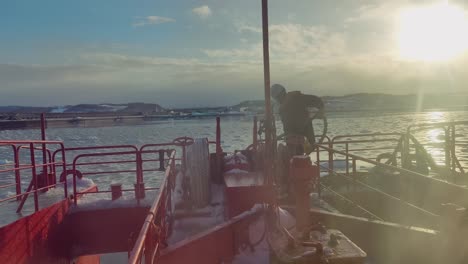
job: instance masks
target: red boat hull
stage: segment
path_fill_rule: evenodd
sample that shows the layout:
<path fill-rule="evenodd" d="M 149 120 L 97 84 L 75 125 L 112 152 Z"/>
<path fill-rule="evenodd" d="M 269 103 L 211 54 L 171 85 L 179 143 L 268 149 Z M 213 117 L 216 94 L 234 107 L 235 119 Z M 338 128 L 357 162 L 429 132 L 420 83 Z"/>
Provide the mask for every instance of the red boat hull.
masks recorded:
<path fill-rule="evenodd" d="M 63 222 L 69 210 L 71 202 L 67 198 L 53 205 L 39 210 L 39 211 L 0 228 L 0 263 L 69 263 L 69 259 L 52 254 L 53 250 L 50 244 L 50 237 L 59 227 Z M 96 259 L 89 256 L 77 263 L 99 263 L 100 262 L 89 262 L 90 259 Z M 94 186 L 87 191 L 94 191 L 98 188 Z M 88 262 L 82 261 L 88 258 Z"/>

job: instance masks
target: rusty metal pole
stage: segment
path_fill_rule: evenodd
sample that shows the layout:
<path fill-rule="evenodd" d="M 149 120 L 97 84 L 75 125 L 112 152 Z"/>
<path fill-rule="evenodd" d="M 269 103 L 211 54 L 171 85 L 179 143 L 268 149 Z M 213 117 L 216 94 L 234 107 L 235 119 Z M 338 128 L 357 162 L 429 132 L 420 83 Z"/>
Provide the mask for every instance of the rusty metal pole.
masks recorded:
<path fill-rule="evenodd" d="M 346 158 L 346 176 L 350 177 L 349 176 L 349 154 L 348 156 L 349 152 L 349 145 L 347 142 L 345 146 Z"/>
<path fill-rule="evenodd" d="M 66 172 L 67 167 L 66 162 L 65 152 L 65 148 L 63 143 L 60 144 L 62 159 L 62 171 L 65 172 Z M 64 197 L 67 198 L 68 196 L 68 188 L 66 178 L 65 176 L 64 187 Z"/>
<path fill-rule="evenodd" d="M 265 175 L 266 183 L 270 185 L 272 184 L 272 174 L 271 176 L 273 160 L 272 154 L 273 152 L 272 139 L 272 120 L 273 122 L 272 114 L 270 94 L 270 76 L 269 53 L 269 41 L 268 18 L 268 0 L 262 0 L 262 21 L 263 43 L 263 54 L 264 76 L 264 85 L 265 107 L 265 162 L 264 171 Z"/>
<path fill-rule="evenodd" d="M 76 174 L 76 157 L 75 160 L 73 162 L 73 168 L 72 166 L 73 172 L 73 179 L 72 177 L 73 183 L 73 194 L 74 204 L 76 207 L 77 203 L 77 197 Z M 67 180 L 65 176 L 65 184 L 67 184 Z"/>
<path fill-rule="evenodd" d="M 30 143 L 30 154 L 31 158 L 32 176 L 32 180 L 34 187 L 34 203 L 35 211 L 36 213 L 39 209 L 38 193 L 37 192 L 38 187 L 38 183 L 36 167 L 34 148 L 34 144 L 32 143 Z"/>
<path fill-rule="evenodd" d="M 451 142 L 452 144 L 450 137 L 450 127 L 447 129 L 443 128 L 444 132 L 444 136 L 445 140 L 444 144 L 445 158 L 445 166 L 449 168 L 450 168 L 451 164 L 450 158 L 451 159 L 450 153 L 451 147 Z"/>
<path fill-rule="evenodd" d="M 15 173 L 16 189 L 16 193 L 17 195 L 21 194 L 21 180 L 19 166 L 20 168 L 19 161 L 19 155 L 17 147 L 14 145 L 12 145 L 12 147 L 14 154 L 14 161 Z M 22 200 L 21 199 L 21 197 L 19 196 L 15 199 L 18 201 Z"/>
<path fill-rule="evenodd" d="M 159 167 L 159 170 L 164 171 L 165 169 L 165 150 L 158 150 Z"/>
<path fill-rule="evenodd" d="M 216 117 L 216 164 L 215 173 L 217 181 L 222 182 L 221 180 L 222 158 L 222 153 L 223 151 L 221 147 L 221 134 L 220 117 Z"/>
<path fill-rule="evenodd" d="M 334 167 L 333 152 L 329 150 L 329 158 L 328 156 L 329 160 L 328 162 L 329 171 L 332 172 L 334 171 Z M 334 148 L 333 140 L 329 142 L 329 148 L 332 149 Z"/>
<path fill-rule="evenodd" d="M 456 163 L 456 136 L 455 125 L 451 125 L 450 132 L 451 130 L 451 137 L 450 142 L 451 150 L 450 148 L 451 156 L 450 154 L 451 160 L 451 166 L 453 174 L 456 175 L 457 164 Z M 463 172 L 462 170 L 461 172 Z"/>
<path fill-rule="evenodd" d="M 43 113 L 41 113 L 41 140 L 44 141 L 46 140 L 46 125 L 45 114 Z M 50 185 L 48 173 L 47 165 L 44 165 L 42 174 L 45 178 L 46 186 Z M 47 153 L 46 144 L 44 143 L 42 143 L 42 148 L 43 164 L 47 164 Z"/>
<path fill-rule="evenodd" d="M 258 140 L 258 136 L 257 132 L 258 130 L 258 123 L 257 116 L 254 116 L 253 133 L 253 149 L 255 153 L 257 149 Z"/>
<path fill-rule="evenodd" d="M 216 152 L 218 153 L 222 152 L 221 145 L 221 132 L 220 121 L 220 117 L 216 117 Z"/>

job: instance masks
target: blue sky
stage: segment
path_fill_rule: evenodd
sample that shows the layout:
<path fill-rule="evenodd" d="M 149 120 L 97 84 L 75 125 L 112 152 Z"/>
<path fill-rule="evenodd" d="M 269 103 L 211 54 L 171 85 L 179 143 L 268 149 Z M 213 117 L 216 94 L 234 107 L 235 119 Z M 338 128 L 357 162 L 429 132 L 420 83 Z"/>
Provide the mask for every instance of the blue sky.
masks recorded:
<path fill-rule="evenodd" d="M 261 19 L 260 0 L 221 1 L 217 0 L 152 1 L 148 0 L 125 1 L 121 0 L 81 1 L 48 0 L 34 1 L 0 1 L 0 105 L 54 105 L 109 102 L 113 103 L 138 101 L 159 103 L 165 106 L 184 106 L 233 104 L 241 100 L 262 98 L 261 32 Z M 290 89 L 323 95 L 337 95 L 361 92 L 409 93 L 434 92 L 465 92 L 466 56 L 448 62 L 434 63 L 409 62 L 398 58 L 395 37 L 395 17 L 404 6 L 423 6 L 435 1 L 414 1 L 406 0 L 384 1 L 346 0 L 327 1 L 295 0 L 290 1 L 270 0 L 270 22 L 272 82 L 280 82 Z M 456 3 L 464 11 L 463 0 Z"/>

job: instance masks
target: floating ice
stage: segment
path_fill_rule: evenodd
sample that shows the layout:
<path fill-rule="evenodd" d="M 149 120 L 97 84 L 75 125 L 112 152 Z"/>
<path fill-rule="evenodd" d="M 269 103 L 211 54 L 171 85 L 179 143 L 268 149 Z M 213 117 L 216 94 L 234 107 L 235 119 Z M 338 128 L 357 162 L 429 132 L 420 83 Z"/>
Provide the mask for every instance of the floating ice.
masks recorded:
<path fill-rule="evenodd" d="M 11 164 L 12 162 L 10 160 L 4 159 L 0 159 L 0 165 L 2 165 Z"/>

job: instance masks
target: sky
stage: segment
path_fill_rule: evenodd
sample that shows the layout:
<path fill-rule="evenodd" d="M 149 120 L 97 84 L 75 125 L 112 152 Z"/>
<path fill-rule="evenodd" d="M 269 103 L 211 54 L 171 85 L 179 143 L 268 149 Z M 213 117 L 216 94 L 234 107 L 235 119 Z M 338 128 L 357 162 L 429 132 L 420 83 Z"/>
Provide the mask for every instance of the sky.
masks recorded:
<path fill-rule="evenodd" d="M 260 0 L 184 0 L 172 1 L 140 0 L 86 0 L 74 1 L 52 0 L 0 1 L 0 105 L 16 105 L 47 106 L 87 103 L 118 103 L 137 102 L 158 103 L 166 107 L 230 105 L 243 100 L 263 99 L 263 79 Z M 321 96 L 350 94 L 362 92 L 395 94 L 426 93 L 466 93 L 468 80 L 468 45 L 461 36 L 468 35 L 468 4 L 463 0 L 449 2 L 456 12 L 447 11 L 443 16 L 426 8 L 442 1 L 395 0 L 391 1 L 361 0 L 269 0 L 271 75 L 271 83 L 281 83 L 288 89 Z M 410 16 L 410 22 L 404 20 L 405 14 Z"/>

